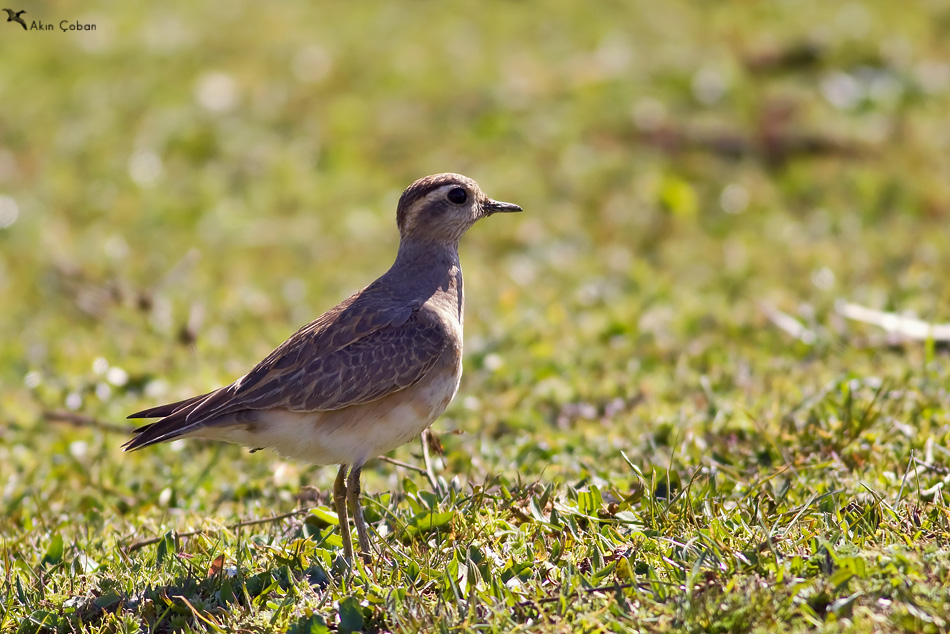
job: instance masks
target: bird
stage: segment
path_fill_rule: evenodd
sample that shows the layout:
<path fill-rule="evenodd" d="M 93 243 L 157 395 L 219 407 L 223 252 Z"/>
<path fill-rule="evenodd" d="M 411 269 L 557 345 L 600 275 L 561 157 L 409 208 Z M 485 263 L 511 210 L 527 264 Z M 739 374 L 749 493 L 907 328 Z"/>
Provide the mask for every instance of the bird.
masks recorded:
<path fill-rule="evenodd" d="M 440 173 L 416 180 L 403 192 L 397 203 L 396 220 L 400 241 L 393 265 L 379 278 L 300 329 L 241 378 L 215 391 L 130 414 L 129 419 L 161 419 L 132 430 L 134 436 L 122 446 L 128 452 L 181 437 L 226 441 L 256 449 L 270 448 L 289 458 L 320 465 L 340 464 L 334 484 L 333 499 L 340 526 L 345 561 L 353 563 L 353 547 L 347 515 L 347 505 L 356 529 L 361 559 L 368 565 L 372 560 L 368 534 L 359 500 L 361 471 L 367 461 L 405 444 L 426 430 L 444 411 L 458 390 L 462 371 L 464 294 L 458 248 L 460 239 L 474 223 L 495 213 L 523 211 L 519 205 L 490 199 L 471 178 L 455 173 Z"/>
<path fill-rule="evenodd" d="M 7 12 L 8 16 L 7 22 L 16 22 L 20 23 L 24 30 L 29 30 L 24 20 L 20 16 L 28 11 L 23 10 L 16 12 L 10 9 L 2 9 Z"/>

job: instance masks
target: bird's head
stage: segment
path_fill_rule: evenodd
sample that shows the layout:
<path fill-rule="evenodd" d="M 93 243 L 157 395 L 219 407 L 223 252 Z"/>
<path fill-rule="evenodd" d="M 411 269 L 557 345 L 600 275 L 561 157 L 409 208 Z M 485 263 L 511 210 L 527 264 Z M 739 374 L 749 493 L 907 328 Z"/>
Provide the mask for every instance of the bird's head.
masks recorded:
<path fill-rule="evenodd" d="M 519 205 L 493 200 L 483 193 L 475 181 L 462 175 L 453 173 L 444 173 L 428 176 L 417 180 L 404 191 L 397 206 L 397 223 L 402 239 L 408 238 L 438 242 L 457 242 L 466 231 L 478 220 L 494 213 L 523 211 Z"/>

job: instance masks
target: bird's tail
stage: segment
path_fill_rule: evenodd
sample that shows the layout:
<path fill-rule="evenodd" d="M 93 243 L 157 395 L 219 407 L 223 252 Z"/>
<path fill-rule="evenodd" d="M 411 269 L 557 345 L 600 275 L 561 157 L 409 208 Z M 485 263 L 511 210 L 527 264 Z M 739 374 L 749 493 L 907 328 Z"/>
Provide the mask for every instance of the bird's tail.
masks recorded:
<path fill-rule="evenodd" d="M 122 446 L 127 451 L 134 451 L 158 443 L 172 440 L 184 434 L 194 426 L 185 422 L 188 415 L 204 400 L 215 392 L 211 392 L 179 401 L 143 410 L 129 416 L 130 419 L 141 418 L 161 418 L 161 420 L 137 428 L 131 431 L 135 436 Z"/>

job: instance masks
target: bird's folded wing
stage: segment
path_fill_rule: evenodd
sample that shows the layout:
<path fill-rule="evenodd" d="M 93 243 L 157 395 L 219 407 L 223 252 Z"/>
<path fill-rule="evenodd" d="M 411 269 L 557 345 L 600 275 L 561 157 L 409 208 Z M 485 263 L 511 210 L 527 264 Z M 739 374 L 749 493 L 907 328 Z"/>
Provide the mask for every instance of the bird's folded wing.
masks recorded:
<path fill-rule="evenodd" d="M 272 370 L 252 387 L 241 392 L 228 409 L 258 409 L 283 408 L 298 412 L 330 411 L 373 401 L 388 394 L 407 388 L 423 378 L 433 366 L 449 344 L 444 327 L 436 321 L 425 321 L 416 314 L 400 326 L 383 328 L 332 353 L 310 357 L 303 352 L 294 366 Z"/>

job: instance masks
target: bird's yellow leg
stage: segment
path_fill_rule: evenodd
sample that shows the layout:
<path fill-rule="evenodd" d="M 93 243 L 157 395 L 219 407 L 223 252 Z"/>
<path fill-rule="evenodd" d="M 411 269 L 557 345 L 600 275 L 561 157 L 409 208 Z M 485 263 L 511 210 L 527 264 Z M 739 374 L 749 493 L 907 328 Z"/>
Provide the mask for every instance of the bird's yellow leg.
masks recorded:
<path fill-rule="evenodd" d="M 362 509 L 359 499 L 361 491 L 360 483 L 361 467 L 354 466 L 350 471 L 347 480 L 346 487 L 346 491 L 350 512 L 353 516 L 358 538 L 361 559 L 367 564 L 371 562 L 370 546 Z"/>
<path fill-rule="evenodd" d="M 346 479 L 347 465 L 343 464 L 340 468 L 334 486 L 334 503 L 339 522 L 340 533 L 343 544 L 344 553 L 344 557 L 350 566 L 353 561 L 353 554 L 352 541 L 348 521 L 346 504 L 347 500 L 347 490 Z"/>

